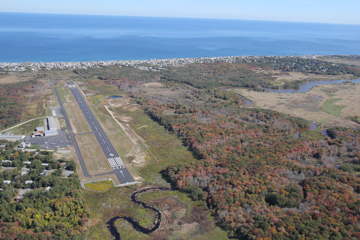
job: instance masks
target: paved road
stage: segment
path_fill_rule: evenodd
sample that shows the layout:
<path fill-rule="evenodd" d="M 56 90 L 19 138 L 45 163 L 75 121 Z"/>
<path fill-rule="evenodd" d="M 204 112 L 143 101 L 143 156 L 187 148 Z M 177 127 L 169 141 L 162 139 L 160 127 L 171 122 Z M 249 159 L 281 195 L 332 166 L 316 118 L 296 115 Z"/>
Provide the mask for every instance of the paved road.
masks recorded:
<path fill-rule="evenodd" d="M 90 178 L 93 176 L 88 173 L 88 172 L 85 164 L 83 159 L 79 148 L 77 142 L 75 138 L 75 134 L 72 131 L 71 125 L 69 121 L 60 96 L 58 92 L 57 87 L 54 87 L 61 109 L 63 114 L 62 115 L 66 122 L 67 128 L 69 132 L 68 138 L 70 143 L 74 146 L 76 153 L 80 163 L 81 168 L 83 172 L 84 177 Z"/>
<path fill-rule="evenodd" d="M 78 104 L 91 128 L 91 129 L 100 145 L 114 171 L 110 172 L 116 175 L 118 179 L 121 184 L 126 183 L 134 182 L 133 178 L 129 172 L 118 154 L 99 123 L 88 106 L 81 94 L 76 87 L 73 82 L 68 82 L 68 85 Z"/>

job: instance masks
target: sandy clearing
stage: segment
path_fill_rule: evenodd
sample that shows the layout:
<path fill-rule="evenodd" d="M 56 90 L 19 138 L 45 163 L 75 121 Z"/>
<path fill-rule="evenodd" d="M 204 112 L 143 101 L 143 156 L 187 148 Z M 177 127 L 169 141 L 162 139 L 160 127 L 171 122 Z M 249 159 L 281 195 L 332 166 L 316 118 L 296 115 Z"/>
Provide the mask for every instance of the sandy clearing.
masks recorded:
<path fill-rule="evenodd" d="M 129 103 L 127 99 L 123 98 L 118 99 L 114 98 L 109 98 L 108 101 L 109 105 L 113 107 L 120 107 L 128 105 Z"/>
<path fill-rule="evenodd" d="M 147 156 L 145 152 L 142 152 L 138 153 L 131 155 L 135 157 L 135 158 L 132 162 L 132 163 L 134 167 L 144 167 L 146 164 L 147 163 L 146 158 Z"/>
<path fill-rule="evenodd" d="M 151 83 L 146 83 L 141 85 L 141 87 L 157 88 L 165 88 L 165 85 L 161 83 L 157 82 L 149 82 Z"/>

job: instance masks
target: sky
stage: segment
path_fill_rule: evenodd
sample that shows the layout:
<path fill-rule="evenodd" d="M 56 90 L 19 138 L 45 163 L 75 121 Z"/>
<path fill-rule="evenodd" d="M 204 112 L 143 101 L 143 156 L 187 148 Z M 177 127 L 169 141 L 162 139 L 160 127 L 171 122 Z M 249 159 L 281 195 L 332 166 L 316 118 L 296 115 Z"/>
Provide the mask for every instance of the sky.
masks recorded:
<path fill-rule="evenodd" d="M 50 0 L 12 0 L 10 1 L 2 1 L 0 11 L 5 12 L 49 13 L 70 14 L 109 15 L 132 16 L 176 17 L 195 18 L 208 18 L 231 19 L 280 21 L 305 22 L 332 23 L 339 24 L 360 24 L 360 16 L 358 12 L 360 8 L 360 0 L 250 0 L 129 0 Z"/>

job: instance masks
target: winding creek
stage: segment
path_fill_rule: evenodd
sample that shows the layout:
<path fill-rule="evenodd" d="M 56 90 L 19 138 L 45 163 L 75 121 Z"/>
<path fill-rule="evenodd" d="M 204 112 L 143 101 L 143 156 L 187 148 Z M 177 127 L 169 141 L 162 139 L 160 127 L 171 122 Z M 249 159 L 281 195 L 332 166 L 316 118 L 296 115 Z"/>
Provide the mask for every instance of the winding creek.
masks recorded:
<path fill-rule="evenodd" d="M 117 229 L 115 225 L 115 222 L 120 219 L 123 219 L 130 223 L 134 229 L 140 232 L 145 234 L 149 234 L 153 232 L 158 229 L 161 223 L 161 215 L 160 211 L 159 211 L 153 207 L 149 206 L 142 202 L 138 200 L 137 196 L 142 193 L 148 192 L 151 191 L 173 191 L 173 189 L 169 188 L 159 187 L 157 188 L 150 188 L 141 190 L 136 192 L 131 195 L 131 201 L 134 203 L 139 205 L 145 209 L 149 209 L 154 211 L 156 216 L 155 217 L 154 226 L 150 229 L 145 228 L 143 227 L 136 221 L 130 217 L 114 217 L 108 220 L 106 224 L 110 232 L 115 238 L 115 240 L 120 240 L 121 238 L 120 234 Z"/>
<path fill-rule="evenodd" d="M 153 232 L 158 229 L 161 223 L 161 214 L 158 210 L 153 207 L 147 205 L 143 202 L 139 201 L 137 197 L 139 194 L 151 191 L 173 191 L 173 189 L 160 187 L 158 188 L 150 188 L 141 190 L 136 192 L 131 195 L 131 200 L 132 202 L 141 206 L 146 209 L 149 209 L 155 212 L 154 226 L 150 229 L 142 227 L 138 222 L 130 217 L 122 217 L 120 216 L 111 218 L 107 222 L 107 226 L 110 232 L 115 238 L 116 240 L 120 240 L 121 238 L 120 234 L 115 226 L 115 222 L 120 219 L 123 219 L 130 223 L 134 229 L 140 232 L 145 234 L 149 234 Z M 300 89 L 297 90 L 293 89 L 264 89 L 270 92 L 281 93 L 300 93 L 308 91 L 312 89 L 312 87 L 325 84 L 330 84 L 341 83 L 346 81 L 350 81 L 354 83 L 360 83 L 360 79 L 356 79 L 354 80 L 342 80 L 322 81 L 308 82 L 300 86 Z M 311 123 L 309 128 L 300 129 L 294 134 L 295 138 L 299 138 L 302 131 L 309 130 L 315 130 L 319 127 L 315 122 Z M 241 97 L 245 100 L 245 105 L 251 105 L 252 101 L 248 100 L 243 96 L 237 93 Z M 320 132 L 328 138 L 327 130 L 324 130 Z M 220 89 L 223 90 L 229 90 L 227 89 Z"/>

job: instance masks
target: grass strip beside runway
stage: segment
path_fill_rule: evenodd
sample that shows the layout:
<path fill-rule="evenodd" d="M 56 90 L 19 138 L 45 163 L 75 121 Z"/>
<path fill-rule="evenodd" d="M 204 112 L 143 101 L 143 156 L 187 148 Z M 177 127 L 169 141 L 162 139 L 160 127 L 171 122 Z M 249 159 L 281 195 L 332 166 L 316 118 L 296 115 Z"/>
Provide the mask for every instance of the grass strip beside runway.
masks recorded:
<path fill-rule="evenodd" d="M 94 182 L 90 183 L 86 183 L 85 186 L 87 188 L 96 191 L 106 191 L 112 187 L 114 186 L 114 184 L 113 182 L 109 180 L 105 180 L 105 181 Z"/>

